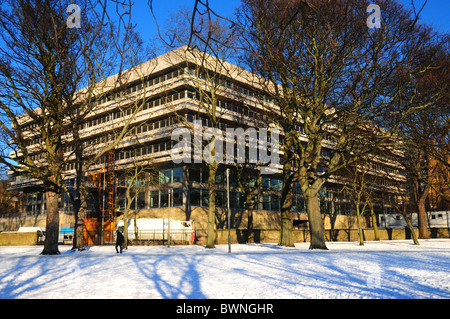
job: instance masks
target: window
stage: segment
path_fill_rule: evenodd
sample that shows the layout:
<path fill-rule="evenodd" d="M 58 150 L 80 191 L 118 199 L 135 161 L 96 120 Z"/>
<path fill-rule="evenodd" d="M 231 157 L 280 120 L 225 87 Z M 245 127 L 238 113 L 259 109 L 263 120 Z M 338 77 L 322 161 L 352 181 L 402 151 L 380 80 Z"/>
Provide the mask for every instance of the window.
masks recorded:
<path fill-rule="evenodd" d="M 169 199 L 169 197 L 168 190 L 161 190 L 160 193 L 160 207 L 168 207 Z"/>
<path fill-rule="evenodd" d="M 189 178 L 191 182 L 200 183 L 201 181 L 201 172 L 200 168 L 196 167 L 191 167 L 189 171 Z"/>
<path fill-rule="evenodd" d="M 240 193 L 235 191 L 231 191 L 230 194 L 230 208 L 235 209 L 240 208 L 239 205 L 239 198 Z"/>
<path fill-rule="evenodd" d="M 262 188 L 266 190 L 269 189 L 270 182 L 270 178 L 264 177 L 263 176 L 262 184 Z"/>
<path fill-rule="evenodd" d="M 205 168 L 205 169 L 202 170 L 202 183 L 208 183 L 209 170 Z"/>
<path fill-rule="evenodd" d="M 281 191 L 282 189 L 282 180 L 274 179 L 270 181 L 270 186 L 271 186 L 270 188 L 275 191 Z"/>
<path fill-rule="evenodd" d="M 158 208 L 159 206 L 159 192 L 157 189 L 156 191 L 152 191 L 150 192 L 150 196 L 149 207 L 152 208 Z"/>
<path fill-rule="evenodd" d="M 200 203 L 201 193 L 200 189 L 191 189 L 190 196 L 190 204 L 193 206 L 200 206 Z"/>
<path fill-rule="evenodd" d="M 215 179 L 215 183 L 217 184 L 224 185 L 226 183 L 225 178 L 225 172 L 222 170 L 218 170 L 216 173 Z"/>
<path fill-rule="evenodd" d="M 263 195 L 262 198 L 262 202 L 263 210 L 270 210 L 271 206 L 270 208 L 270 196 L 268 195 Z"/>
<path fill-rule="evenodd" d="M 183 182 L 183 169 L 182 167 L 178 167 L 173 169 L 173 183 Z"/>
<path fill-rule="evenodd" d="M 165 170 L 161 170 L 159 174 L 160 178 L 160 183 L 161 185 L 166 184 L 171 182 L 171 169 L 167 169 Z"/>
<path fill-rule="evenodd" d="M 272 195 L 271 198 L 271 210 L 274 211 L 279 211 L 280 209 L 280 200 L 279 196 L 275 195 Z"/>
<path fill-rule="evenodd" d="M 225 191 L 220 191 L 216 190 L 216 194 L 215 203 L 217 207 L 226 207 L 226 195 Z"/>
<path fill-rule="evenodd" d="M 206 207 L 210 206 L 209 205 L 209 191 L 204 189 L 202 190 L 201 191 L 201 206 Z"/>
<path fill-rule="evenodd" d="M 180 187 L 179 189 L 173 189 L 172 192 L 172 205 L 173 207 L 177 207 L 182 206 L 183 200 L 183 191 Z"/>
<path fill-rule="evenodd" d="M 209 194 L 207 189 L 191 189 L 190 196 L 190 202 L 192 206 L 198 206 L 207 207 L 209 202 Z"/>

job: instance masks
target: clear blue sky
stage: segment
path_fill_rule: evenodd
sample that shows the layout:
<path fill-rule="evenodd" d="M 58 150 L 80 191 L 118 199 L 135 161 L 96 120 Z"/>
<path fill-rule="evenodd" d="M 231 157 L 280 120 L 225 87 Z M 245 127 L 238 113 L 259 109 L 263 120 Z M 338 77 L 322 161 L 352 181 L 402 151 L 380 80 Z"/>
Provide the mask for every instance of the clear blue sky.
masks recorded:
<path fill-rule="evenodd" d="M 421 21 L 433 26 L 437 30 L 441 32 L 450 32 L 450 0 L 429 0 L 421 14 Z M 152 36 L 156 35 L 157 29 L 146 0 L 135 0 L 134 20 L 137 25 L 137 28 L 145 40 L 149 40 Z M 153 8 L 157 17 L 160 27 L 164 26 L 171 12 L 175 11 L 180 7 L 186 7 L 192 11 L 194 0 L 153 0 Z M 240 5 L 240 0 L 210 0 L 210 6 L 221 15 L 231 17 L 236 7 Z M 425 0 L 413 0 L 417 11 L 421 8 Z M 408 8 L 412 8 L 411 3 L 412 0 L 399 0 Z M 373 0 L 373 4 L 378 2 Z"/>

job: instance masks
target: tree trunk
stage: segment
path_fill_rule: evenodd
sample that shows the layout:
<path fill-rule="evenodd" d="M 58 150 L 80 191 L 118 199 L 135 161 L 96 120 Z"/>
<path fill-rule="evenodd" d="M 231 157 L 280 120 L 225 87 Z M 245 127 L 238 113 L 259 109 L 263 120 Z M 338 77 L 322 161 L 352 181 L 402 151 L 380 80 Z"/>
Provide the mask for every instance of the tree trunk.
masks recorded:
<path fill-rule="evenodd" d="M 356 203 L 356 209 L 357 223 L 359 239 L 359 245 L 363 246 L 364 245 L 364 241 L 362 225 L 361 220 L 361 212 L 359 207 L 359 203 L 360 202 Z"/>
<path fill-rule="evenodd" d="M 404 218 L 411 233 L 412 238 L 415 245 L 419 245 L 418 237 L 417 236 L 414 230 L 414 228 L 411 221 L 411 218 L 409 218 L 406 212 L 406 208 L 405 206 L 402 210 L 402 214 Z"/>
<path fill-rule="evenodd" d="M 317 191 L 310 189 L 304 193 L 305 198 L 310 229 L 310 245 L 309 249 L 322 249 L 327 250 L 325 242 L 324 230 L 323 221 L 321 217 L 319 203 L 319 199 L 317 195 Z"/>
<path fill-rule="evenodd" d="M 59 194 L 52 191 L 46 191 L 46 210 L 47 214 L 46 225 L 46 232 L 44 244 L 44 248 L 41 254 L 44 255 L 56 255 L 60 254 L 58 247 L 59 227 L 59 219 L 58 202 Z"/>
<path fill-rule="evenodd" d="M 76 249 L 80 251 L 81 251 L 85 250 L 84 235 L 84 212 L 80 212 L 82 211 L 80 210 L 77 215 L 75 226 L 73 242 L 73 245 L 72 249 Z"/>
<path fill-rule="evenodd" d="M 247 242 L 254 242 L 253 225 L 253 211 L 254 205 L 252 201 L 253 199 L 253 192 L 250 192 L 252 193 L 246 195 L 246 199 L 247 219 Z"/>
<path fill-rule="evenodd" d="M 215 186 L 215 182 L 217 167 L 218 166 L 216 162 L 209 164 L 208 188 L 209 194 L 208 212 L 207 217 L 207 237 L 206 248 L 215 248 L 215 203 L 216 197 Z"/>
<path fill-rule="evenodd" d="M 73 244 L 72 249 L 74 250 L 76 249 L 80 251 L 85 251 L 84 234 L 84 227 L 85 207 L 85 203 L 86 203 L 84 194 L 84 190 L 82 190 L 80 185 L 77 181 L 77 188 L 75 191 L 77 192 L 76 196 L 77 196 L 73 203 L 75 216 L 75 226 L 73 240 Z"/>
<path fill-rule="evenodd" d="M 124 242 L 122 246 L 123 249 L 127 249 L 128 247 L 128 218 L 127 213 L 124 213 L 123 217 L 124 227 L 124 235 L 123 233 L 124 238 Z M 138 225 L 135 225 L 135 229 L 137 226 Z"/>
<path fill-rule="evenodd" d="M 294 244 L 292 230 L 293 226 L 292 209 L 292 177 L 291 168 L 292 166 L 289 152 L 285 150 L 283 169 L 283 183 L 282 187 L 281 208 L 281 224 L 279 241 L 278 246 L 294 247 Z"/>
<path fill-rule="evenodd" d="M 428 226 L 426 210 L 425 205 L 425 196 L 421 196 L 420 200 L 417 202 L 418 214 L 418 218 L 419 238 L 422 239 L 427 239 L 431 238 L 431 235 Z"/>
<path fill-rule="evenodd" d="M 380 240 L 379 235 L 377 223 L 376 213 L 375 215 L 373 204 L 371 202 L 370 204 L 371 216 L 374 233 L 374 239 L 375 241 L 379 241 Z"/>
<path fill-rule="evenodd" d="M 292 207 L 292 193 L 290 192 L 284 196 L 284 200 L 282 197 L 281 220 L 280 237 L 278 246 L 294 247 L 294 244 L 292 230 L 293 225 L 291 209 Z M 283 184 L 283 188 L 285 187 Z"/>
<path fill-rule="evenodd" d="M 127 187 L 126 194 L 126 199 L 127 201 L 125 210 L 123 214 L 124 232 L 123 230 L 124 242 L 122 246 L 123 250 L 128 248 L 128 214 L 131 210 L 131 207 L 133 203 L 133 198 L 130 194 L 130 187 L 132 186 L 131 184 Z M 137 228 L 137 224 L 135 223 L 134 227 Z M 168 206 L 170 207 L 170 202 Z M 137 201 L 137 197 L 135 197 L 136 199 Z M 170 224 L 170 219 L 169 222 Z"/>

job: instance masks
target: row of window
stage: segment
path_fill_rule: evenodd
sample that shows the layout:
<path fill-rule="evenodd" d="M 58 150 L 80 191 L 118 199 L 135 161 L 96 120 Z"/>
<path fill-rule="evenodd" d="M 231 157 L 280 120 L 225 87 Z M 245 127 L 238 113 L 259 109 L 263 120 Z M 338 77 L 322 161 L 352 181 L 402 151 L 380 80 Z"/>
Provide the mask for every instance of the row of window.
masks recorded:
<path fill-rule="evenodd" d="M 271 103 L 276 105 L 277 103 L 275 99 L 271 98 L 266 94 L 261 94 L 261 93 L 245 87 L 241 86 L 221 75 L 209 75 L 208 77 L 211 81 L 216 83 L 226 88 L 234 90 L 239 93 L 247 96 L 248 97 L 256 98 L 259 100 L 266 102 Z M 190 75 L 195 76 L 199 78 L 205 79 L 205 75 L 204 72 L 200 71 L 196 68 L 190 67 L 188 71 Z"/>
<path fill-rule="evenodd" d="M 188 91 L 182 91 L 170 95 L 150 100 L 141 105 L 139 103 L 132 107 L 112 112 L 97 118 L 92 119 L 80 125 L 79 129 L 91 128 L 104 123 L 118 119 L 125 116 L 129 116 L 142 107 L 142 110 L 146 110 L 161 105 L 180 99 L 184 98 L 188 96 Z"/>
<path fill-rule="evenodd" d="M 159 170 L 155 170 L 147 172 L 148 183 L 146 183 L 145 178 L 139 179 L 135 179 L 133 187 L 142 188 L 146 186 L 146 184 L 151 185 L 162 185 L 172 183 L 179 183 L 183 181 L 183 167 L 178 167 L 176 168 L 171 168 Z M 119 177 L 117 183 L 118 186 L 129 186 L 130 182 L 130 178 L 128 177 L 123 178 Z"/>
<path fill-rule="evenodd" d="M 143 82 L 128 87 L 126 90 L 108 94 L 103 97 L 98 99 L 96 102 L 97 105 L 102 104 L 107 102 L 119 100 L 124 94 L 130 94 L 140 90 L 146 87 L 146 88 L 160 83 L 178 76 L 184 73 L 184 69 L 178 69 L 159 76 L 149 78 Z"/>
<path fill-rule="evenodd" d="M 163 119 L 148 123 L 141 124 L 131 129 L 130 134 L 132 136 L 143 133 L 162 128 L 171 126 L 179 120 L 175 117 L 168 117 Z M 101 135 L 91 139 L 84 141 L 82 145 L 86 148 L 91 145 L 95 145 L 99 144 L 113 141 L 117 137 L 112 133 L 109 134 Z M 66 148 L 67 152 L 70 148 Z M 146 138 L 145 137 L 140 138 Z"/>

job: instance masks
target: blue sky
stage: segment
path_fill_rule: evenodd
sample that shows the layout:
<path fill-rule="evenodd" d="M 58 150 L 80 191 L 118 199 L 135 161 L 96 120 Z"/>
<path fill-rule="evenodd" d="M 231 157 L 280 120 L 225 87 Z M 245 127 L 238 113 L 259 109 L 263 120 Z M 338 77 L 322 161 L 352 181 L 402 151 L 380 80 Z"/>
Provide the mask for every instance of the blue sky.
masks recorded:
<path fill-rule="evenodd" d="M 421 21 L 432 26 L 441 32 L 450 32 L 450 0 L 429 0 L 421 14 Z M 153 36 L 157 34 L 157 29 L 146 0 L 135 0 L 134 20 L 137 25 L 137 28 L 145 40 L 149 40 Z M 194 0 L 153 0 L 153 7 L 158 20 L 160 27 L 164 26 L 169 15 L 180 7 L 186 7 L 192 11 Z M 209 0 L 211 7 L 220 14 L 226 16 L 232 16 L 235 9 L 240 3 L 240 0 Z M 413 0 L 417 10 L 421 7 L 426 0 Z M 411 4 L 411 0 L 399 0 L 408 8 L 412 8 Z M 378 2 L 374 0 L 373 3 Z"/>

